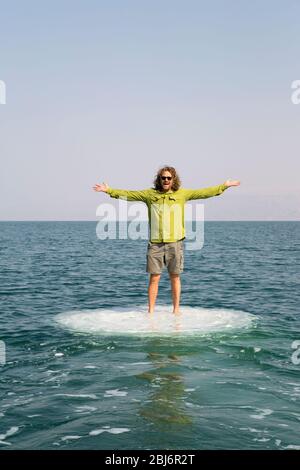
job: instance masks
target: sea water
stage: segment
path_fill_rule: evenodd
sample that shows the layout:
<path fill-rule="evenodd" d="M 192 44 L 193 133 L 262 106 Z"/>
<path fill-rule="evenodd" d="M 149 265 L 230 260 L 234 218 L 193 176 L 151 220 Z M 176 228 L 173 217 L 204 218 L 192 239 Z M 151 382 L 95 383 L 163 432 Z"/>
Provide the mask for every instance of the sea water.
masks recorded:
<path fill-rule="evenodd" d="M 182 307 L 179 315 L 172 315 L 170 284 L 166 270 L 161 277 L 156 310 L 153 315 L 147 314 L 146 240 L 98 240 L 96 234 L 96 222 L 0 222 L 0 300 L 0 344 L 6 345 L 0 363 L 0 449 L 300 449 L 300 367 L 296 347 L 300 339 L 299 290 L 300 252 L 300 222 L 205 222 L 205 245 L 201 250 L 185 251 L 185 270 L 182 276 Z"/>

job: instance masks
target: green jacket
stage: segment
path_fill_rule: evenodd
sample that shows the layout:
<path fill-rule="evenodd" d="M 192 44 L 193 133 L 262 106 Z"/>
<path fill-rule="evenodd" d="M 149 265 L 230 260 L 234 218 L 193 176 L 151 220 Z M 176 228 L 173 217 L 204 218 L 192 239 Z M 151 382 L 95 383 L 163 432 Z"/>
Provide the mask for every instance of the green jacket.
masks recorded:
<path fill-rule="evenodd" d="M 180 189 L 176 191 L 161 192 L 155 189 L 137 190 L 125 190 L 109 188 L 107 192 L 112 198 L 119 198 L 131 201 L 139 201 L 143 202 L 147 205 L 150 229 L 150 241 L 154 243 L 167 242 L 175 242 L 185 237 L 184 214 L 184 207 L 186 202 L 191 200 L 202 199 L 220 195 L 228 188 L 224 184 L 219 185 L 202 189 Z"/>

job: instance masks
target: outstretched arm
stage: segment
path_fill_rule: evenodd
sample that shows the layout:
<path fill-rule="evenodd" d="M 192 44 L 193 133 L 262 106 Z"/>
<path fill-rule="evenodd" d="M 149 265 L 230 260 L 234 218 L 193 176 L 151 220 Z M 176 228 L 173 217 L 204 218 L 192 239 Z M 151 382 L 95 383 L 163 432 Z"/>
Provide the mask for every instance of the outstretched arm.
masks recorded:
<path fill-rule="evenodd" d="M 103 184 L 96 184 L 93 188 L 95 191 L 100 192 L 104 192 L 110 195 L 111 197 L 116 198 L 125 199 L 129 201 L 139 201 L 146 202 L 147 198 L 148 190 L 134 191 L 130 190 L 114 189 L 110 188 L 106 183 L 101 183 Z"/>
<path fill-rule="evenodd" d="M 232 186 L 236 186 L 240 185 L 240 181 L 234 180 L 236 181 L 232 181 L 228 180 L 223 184 L 207 188 L 192 190 L 186 189 L 185 192 L 185 197 L 187 201 L 192 200 L 212 197 L 217 196 L 221 194 L 228 188 Z"/>

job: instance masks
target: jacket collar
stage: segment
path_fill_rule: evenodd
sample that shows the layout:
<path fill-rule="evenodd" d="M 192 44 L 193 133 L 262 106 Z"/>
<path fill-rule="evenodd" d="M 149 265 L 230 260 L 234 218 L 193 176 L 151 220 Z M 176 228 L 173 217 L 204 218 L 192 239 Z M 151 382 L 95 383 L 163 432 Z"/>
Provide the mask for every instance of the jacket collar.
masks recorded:
<path fill-rule="evenodd" d="M 177 197 L 174 192 L 170 191 L 166 192 L 161 192 L 157 191 L 157 193 L 154 197 L 155 200 L 158 200 L 164 197 L 164 196 L 168 196 L 170 200 L 176 200 L 177 198 Z"/>

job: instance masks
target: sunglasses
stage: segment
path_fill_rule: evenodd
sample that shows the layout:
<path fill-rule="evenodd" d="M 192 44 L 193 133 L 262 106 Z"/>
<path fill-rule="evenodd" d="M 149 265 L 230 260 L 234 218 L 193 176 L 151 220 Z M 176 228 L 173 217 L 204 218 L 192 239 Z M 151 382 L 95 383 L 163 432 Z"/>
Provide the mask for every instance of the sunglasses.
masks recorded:
<path fill-rule="evenodd" d="M 161 176 L 162 181 L 163 180 L 168 180 L 169 182 L 172 178 L 173 177 L 165 176 Z"/>

